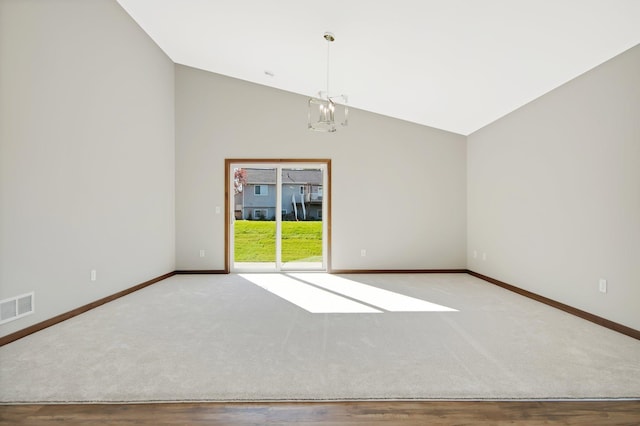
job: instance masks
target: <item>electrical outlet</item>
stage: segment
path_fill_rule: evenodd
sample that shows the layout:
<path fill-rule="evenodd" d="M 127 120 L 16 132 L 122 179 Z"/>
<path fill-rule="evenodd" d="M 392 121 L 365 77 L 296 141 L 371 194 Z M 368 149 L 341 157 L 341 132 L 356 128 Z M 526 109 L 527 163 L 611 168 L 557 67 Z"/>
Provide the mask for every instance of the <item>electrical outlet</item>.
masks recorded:
<path fill-rule="evenodd" d="M 205 250 L 203 249 L 201 249 L 199 253 L 200 258 L 201 257 L 205 257 Z"/>
<path fill-rule="evenodd" d="M 366 257 L 366 249 L 361 249 L 361 257 Z"/>
<path fill-rule="evenodd" d="M 605 279 L 600 279 L 599 282 L 599 291 L 602 293 L 607 293 L 607 280 Z"/>
<path fill-rule="evenodd" d="M 97 279 L 97 272 L 94 268 L 94 270 L 91 270 L 90 275 L 90 280 L 92 281 L 96 281 Z"/>

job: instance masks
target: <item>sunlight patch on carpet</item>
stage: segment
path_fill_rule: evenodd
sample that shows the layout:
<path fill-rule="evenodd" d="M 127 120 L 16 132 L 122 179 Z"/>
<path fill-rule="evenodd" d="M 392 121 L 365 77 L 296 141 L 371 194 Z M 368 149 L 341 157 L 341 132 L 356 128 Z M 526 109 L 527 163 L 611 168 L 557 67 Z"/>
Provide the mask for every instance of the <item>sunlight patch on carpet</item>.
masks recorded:
<path fill-rule="evenodd" d="M 355 299 L 391 312 L 457 312 L 457 310 L 452 308 L 379 288 L 351 280 L 339 276 L 323 273 L 293 273 L 288 275 L 300 280 L 339 294 Z"/>
<path fill-rule="evenodd" d="M 312 313 L 381 313 L 381 311 L 346 298 L 280 274 L 239 274 L 239 276 L 276 295 Z"/>
<path fill-rule="evenodd" d="M 458 312 L 456 309 L 394 292 L 326 273 L 298 273 L 280 274 L 266 273 L 262 274 L 248 273 L 239 276 L 280 297 L 312 313 L 382 313 L 381 310 L 391 312 Z"/>

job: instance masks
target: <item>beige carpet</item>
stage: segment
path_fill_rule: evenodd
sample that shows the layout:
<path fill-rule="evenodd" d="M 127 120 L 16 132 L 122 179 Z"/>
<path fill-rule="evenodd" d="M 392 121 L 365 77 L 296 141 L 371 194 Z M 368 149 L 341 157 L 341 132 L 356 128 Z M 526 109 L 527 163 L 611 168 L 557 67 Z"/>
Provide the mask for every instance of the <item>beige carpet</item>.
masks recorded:
<path fill-rule="evenodd" d="M 400 312 L 351 295 L 346 298 L 375 308 L 376 312 L 354 313 L 311 313 L 238 275 L 176 276 L 60 324 L 0 348 L 0 402 L 82 402 L 395 399 L 505 399 L 640 398 L 640 342 L 484 282 L 466 274 L 387 274 L 383 275 L 347 275 L 343 278 L 451 309 L 442 311 Z"/>

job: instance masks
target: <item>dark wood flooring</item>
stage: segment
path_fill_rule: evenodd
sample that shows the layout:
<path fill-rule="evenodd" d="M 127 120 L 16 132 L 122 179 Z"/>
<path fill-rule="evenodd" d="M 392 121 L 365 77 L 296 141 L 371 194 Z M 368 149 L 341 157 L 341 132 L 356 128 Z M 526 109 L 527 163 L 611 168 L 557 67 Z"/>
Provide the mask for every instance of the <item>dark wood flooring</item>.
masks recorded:
<path fill-rule="evenodd" d="M 503 425 L 507 424 L 530 425 L 640 425 L 640 400 L 632 401 L 572 401 L 568 402 L 478 401 L 453 402 L 448 401 L 410 402 L 311 402 L 235 403 L 174 403 L 140 404 L 20 405 L 0 406 L 0 425 L 9 425 L 141 425 L 379 425 Z"/>

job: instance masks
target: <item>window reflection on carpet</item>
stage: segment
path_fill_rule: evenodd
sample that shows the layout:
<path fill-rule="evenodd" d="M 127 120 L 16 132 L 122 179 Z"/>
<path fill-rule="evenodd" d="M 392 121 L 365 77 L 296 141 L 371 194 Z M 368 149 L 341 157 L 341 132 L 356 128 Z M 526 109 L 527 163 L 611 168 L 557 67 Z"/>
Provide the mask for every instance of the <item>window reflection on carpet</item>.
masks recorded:
<path fill-rule="evenodd" d="M 382 313 L 382 311 L 395 312 L 457 312 L 456 309 L 419 299 L 326 273 L 292 273 L 288 274 L 239 274 L 245 279 L 278 296 L 312 313 Z"/>

